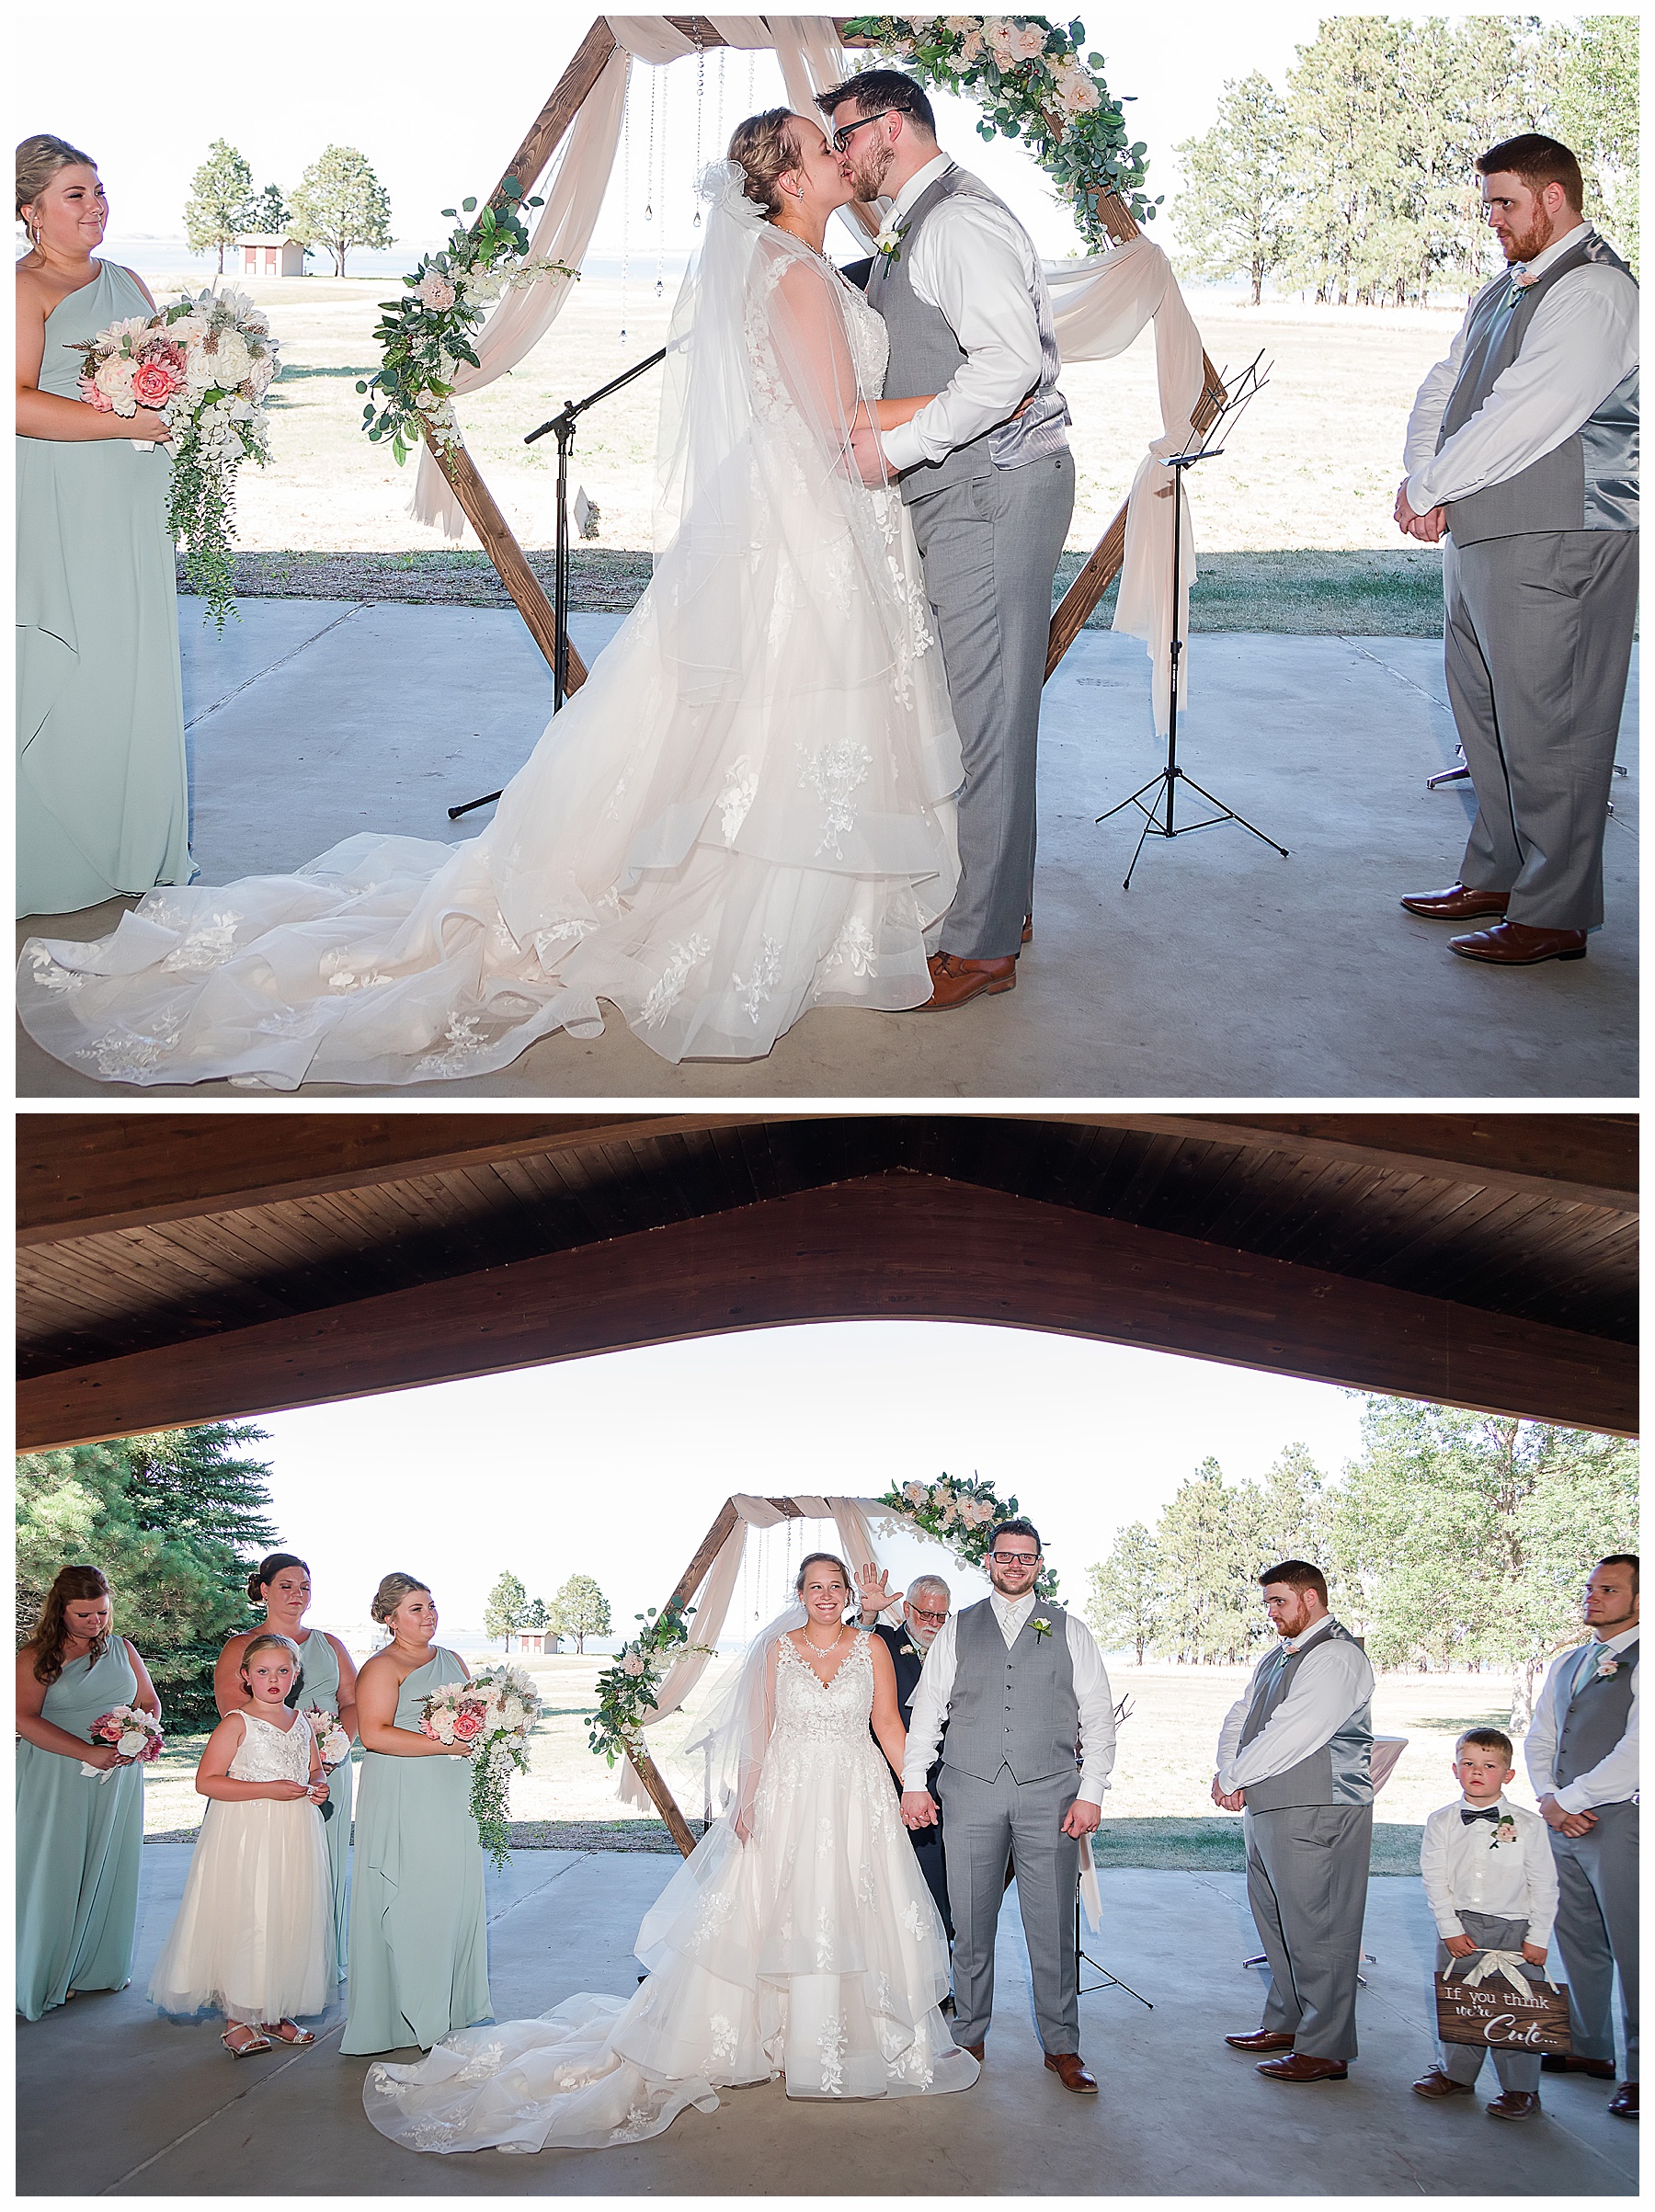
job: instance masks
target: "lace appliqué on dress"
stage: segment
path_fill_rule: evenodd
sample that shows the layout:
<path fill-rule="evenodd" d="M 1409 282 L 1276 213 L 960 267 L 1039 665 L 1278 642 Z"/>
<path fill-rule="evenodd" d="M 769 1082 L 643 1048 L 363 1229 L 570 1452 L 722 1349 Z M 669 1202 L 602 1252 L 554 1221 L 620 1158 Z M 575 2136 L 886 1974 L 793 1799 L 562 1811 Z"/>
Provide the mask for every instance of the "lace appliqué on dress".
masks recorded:
<path fill-rule="evenodd" d="M 799 787 L 813 792 L 824 807 L 824 825 L 821 838 L 816 848 L 816 858 L 830 852 L 834 859 L 843 860 L 842 838 L 851 828 L 855 818 L 853 794 L 866 781 L 873 768 L 873 756 L 866 747 L 849 736 L 817 747 L 805 757 Z"/>

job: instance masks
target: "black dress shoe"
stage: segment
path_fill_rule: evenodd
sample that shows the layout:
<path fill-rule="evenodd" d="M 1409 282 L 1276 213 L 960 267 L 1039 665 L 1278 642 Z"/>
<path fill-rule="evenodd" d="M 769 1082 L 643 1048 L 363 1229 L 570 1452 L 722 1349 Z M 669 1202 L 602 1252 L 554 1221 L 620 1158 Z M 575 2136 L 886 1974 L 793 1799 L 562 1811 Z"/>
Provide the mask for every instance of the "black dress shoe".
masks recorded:
<path fill-rule="evenodd" d="M 1635 2081 L 1627 2081 L 1618 2087 L 1607 2108 L 1611 2115 L 1634 2121 L 1638 2118 L 1638 2083 Z"/>
<path fill-rule="evenodd" d="M 1542 2071 L 1554 2073 L 1579 2072 L 1599 2080 L 1615 2080 L 1615 2069 L 1613 2061 L 1592 2058 L 1575 2055 L 1545 2054 L 1541 2058 Z"/>

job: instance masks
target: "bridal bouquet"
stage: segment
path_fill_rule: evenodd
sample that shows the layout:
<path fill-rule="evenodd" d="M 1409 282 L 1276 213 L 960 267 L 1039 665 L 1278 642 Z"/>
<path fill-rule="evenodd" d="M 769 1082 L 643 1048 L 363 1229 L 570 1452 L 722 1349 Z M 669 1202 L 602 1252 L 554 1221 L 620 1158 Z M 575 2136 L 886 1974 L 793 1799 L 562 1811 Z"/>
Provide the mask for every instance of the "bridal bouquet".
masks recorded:
<path fill-rule="evenodd" d="M 84 403 L 128 418 L 141 406 L 161 412 L 173 430 L 173 465 L 168 497 L 168 528 L 185 543 L 187 573 L 221 631 L 233 608 L 232 515 L 237 473 L 245 459 L 263 465 L 268 462 L 267 391 L 278 370 L 278 348 L 263 313 L 244 292 L 206 289 L 194 297 L 184 294 L 153 317 L 120 320 L 74 348 L 86 357 L 78 385 Z"/>
<path fill-rule="evenodd" d="M 148 1763 L 158 1757 L 163 1746 L 163 1730 L 157 1716 L 130 1705 L 120 1705 L 102 1715 L 90 1726 L 90 1740 L 114 1746 L 120 1753 L 123 1763 Z M 115 1768 L 102 1768 L 82 1762 L 81 1773 L 104 1784 Z"/>
<path fill-rule="evenodd" d="M 483 1845 L 499 1867 L 506 1864 L 508 1792 L 510 1773 L 530 1771 L 526 1738 L 540 1710 L 540 1698 L 526 1671 L 503 1663 L 482 1669 L 468 1681 L 446 1685 L 424 1699 L 421 1731 L 443 1744 L 463 1746 L 473 1764 L 471 1807 Z"/>
<path fill-rule="evenodd" d="M 332 1771 L 349 1757 L 350 1738 L 340 1724 L 337 1716 L 314 1704 L 304 1708 L 304 1716 L 310 1724 L 324 1767 Z"/>

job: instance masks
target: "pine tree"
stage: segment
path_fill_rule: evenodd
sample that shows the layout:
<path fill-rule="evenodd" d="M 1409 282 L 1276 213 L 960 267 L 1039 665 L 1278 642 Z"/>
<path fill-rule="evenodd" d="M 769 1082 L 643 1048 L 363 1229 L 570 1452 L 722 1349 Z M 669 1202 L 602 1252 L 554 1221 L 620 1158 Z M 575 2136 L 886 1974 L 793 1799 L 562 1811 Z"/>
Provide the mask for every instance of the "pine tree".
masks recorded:
<path fill-rule="evenodd" d="M 1175 149 L 1187 180 L 1172 209 L 1173 225 L 1189 250 L 1183 265 L 1193 273 L 1221 278 L 1240 273 L 1250 280 L 1252 305 L 1260 305 L 1263 282 L 1284 261 L 1290 235 L 1292 196 L 1288 169 L 1289 132 L 1286 106 L 1261 72 L 1254 71 L 1242 80 L 1226 80 L 1215 125 L 1203 137 L 1187 140 Z"/>
<path fill-rule="evenodd" d="M 530 1604 L 521 1625 L 531 1631 L 545 1631 L 549 1625 L 549 1613 L 545 1601 L 537 1597 Z"/>
<path fill-rule="evenodd" d="M 290 216 L 286 202 L 279 187 L 273 183 L 267 185 L 251 203 L 248 211 L 248 229 L 268 235 L 284 236 L 289 233 Z"/>
<path fill-rule="evenodd" d="M 1153 1534 L 1141 1521 L 1119 1531 L 1108 1559 L 1092 1565 L 1089 1571 L 1090 1592 L 1084 1617 L 1105 1648 L 1132 1647 L 1136 1666 L 1141 1667 L 1158 1624 L 1161 1606 L 1161 1564 Z"/>
<path fill-rule="evenodd" d="M 578 1650 L 583 1654 L 585 1636 L 607 1636 L 611 1630 L 610 1604 L 596 1581 L 588 1575 L 576 1573 L 571 1577 L 554 1601 L 550 1610 L 551 1625 L 560 1634 L 576 1636 Z"/>
<path fill-rule="evenodd" d="M 17 1466 L 17 1595 L 18 1640 L 30 1634 L 47 1590 L 62 1565 L 82 1561 L 100 1567 L 112 1586 L 116 1629 L 135 1642 L 161 1694 L 165 1721 L 173 1734 L 211 1727 L 217 1719 L 211 1682 L 219 1652 L 229 1636 L 257 1623 L 245 1589 L 247 1574 L 277 1535 L 268 1517 L 268 1465 L 240 1449 L 266 1433 L 248 1424 L 213 1423 L 19 1458 Z"/>
<path fill-rule="evenodd" d="M 185 207 L 186 238 L 192 253 L 217 250 L 219 275 L 223 275 L 224 249 L 253 226 L 254 185 L 251 168 L 239 152 L 222 139 L 212 141 L 207 159 L 191 178 L 191 196 Z"/>
<path fill-rule="evenodd" d="M 390 231 L 390 200 L 365 156 L 355 148 L 329 144 L 305 172 L 291 200 L 290 231 L 304 244 L 321 243 L 333 259 L 335 276 L 344 276 L 348 252 L 358 245 L 384 250 L 394 243 Z"/>
<path fill-rule="evenodd" d="M 1317 299 L 1344 304 L 1373 300 L 1392 291 L 1395 269 L 1412 248 L 1401 206 L 1399 70 L 1399 27 L 1388 17 L 1354 16 L 1322 19 L 1315 42 L 1297 49 L 1298 62 L 1288 81 L 1288 110 L 1293 130 L 1299 247 L 1293 259 L 1300 281 L 1315 286 Z"/>
<path fill-rule="evenodd" d="M 1602 226 L 1635 269 L 1638 256 L 1638 18 L 1627 16 L 1588 17 L 1560 35 L 1554 131 L 1580 157 L 1587 183 L 1586 213 Z"/>
<path fill-rule="evenodd" d="M 501 1636 L 504 1649 L 508 1649 L 510 1638 L 525 1623 L 529 1609 L 526 1589 L 515 1574 L 506 1571 L 498 1578 L 486 1601 L 484 1623 L 485 1635 Z"/>

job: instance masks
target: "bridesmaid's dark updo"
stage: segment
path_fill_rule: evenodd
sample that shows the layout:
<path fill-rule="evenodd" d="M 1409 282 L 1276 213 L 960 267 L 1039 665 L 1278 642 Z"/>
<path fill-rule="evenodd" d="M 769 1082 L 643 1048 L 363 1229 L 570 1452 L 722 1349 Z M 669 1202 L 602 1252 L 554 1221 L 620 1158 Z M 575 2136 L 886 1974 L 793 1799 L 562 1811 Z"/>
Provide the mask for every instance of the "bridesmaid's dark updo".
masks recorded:
<path fill-rule="evenodd" d="M 25 139 L 17 148 L 16 167 L 17 211 L 20 221 L 24 207 L 31 205 L 58 170 L 70 165 L 97 166 L 90 156 L 54 134 L 36 133 Z"/>
<path fill-rule="evenodd" d="M 743 194 L 771 216 L 779 212 L 782 203 L 778 179 L 784 172 L 798 165 L 799 151 L 795 127 L 798 120 L 789 108 L 778 108 L 748 118 L 738 124 L 730 142 L 727 157 L 744 170 Z"/>
<path fill-rule="evenodd" d="M 265 1588 L 286 1568 L 299 1568 L 307 1577 L 310 1573 L 308 1563 L 294 1554 L 280 1552 L 267 1556 L 248 1579 L 247 1591 L 250 1601 L 256 1604 L 263 1604 Z"/>

